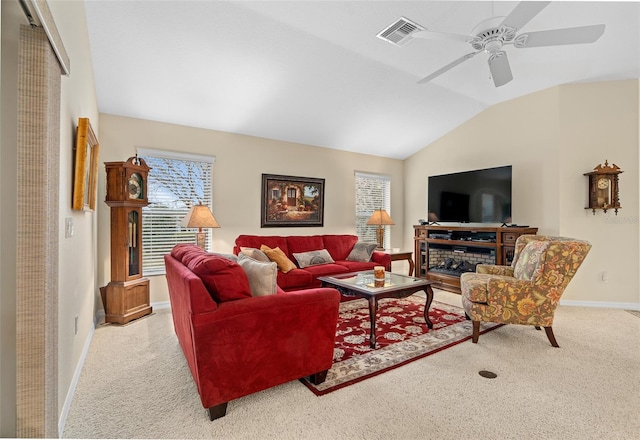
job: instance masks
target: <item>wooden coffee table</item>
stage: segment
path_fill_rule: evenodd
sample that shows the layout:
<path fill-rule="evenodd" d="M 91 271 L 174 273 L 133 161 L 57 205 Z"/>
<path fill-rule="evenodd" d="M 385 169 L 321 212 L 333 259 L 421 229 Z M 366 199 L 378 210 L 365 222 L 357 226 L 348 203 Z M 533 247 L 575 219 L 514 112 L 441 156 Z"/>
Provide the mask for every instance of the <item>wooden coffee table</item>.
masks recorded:
<path fill-rule="evenodd" d="M 426 295 L 426 301 L 424 311 L 424 317 L 428 328 L 432 329 L 433 325 L 428 316 L 428 311 L 433 299 L 433 291 L 430 285 L 435 283 L 429 280 L 386 272 L 384 287 L 374 287 L 374 278 L 373 271 L 360 271 L 332 276 L 318 277 L 324 287 L 331 287 L 336 289 L 345 296 L 352 296 L 367 299 L 369 303 L 370 325 L 370 348 L 376 348 L 376 313 L 378 306 L 378 300 L 386 298 L 405 298 L 419 291 L 424 291 Z"/>

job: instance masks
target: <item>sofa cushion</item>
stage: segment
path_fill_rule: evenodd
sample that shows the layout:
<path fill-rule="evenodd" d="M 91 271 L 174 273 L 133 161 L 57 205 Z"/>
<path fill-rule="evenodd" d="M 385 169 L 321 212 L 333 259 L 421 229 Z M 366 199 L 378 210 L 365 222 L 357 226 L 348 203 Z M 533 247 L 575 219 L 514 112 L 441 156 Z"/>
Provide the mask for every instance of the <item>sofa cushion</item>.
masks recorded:
<path fill-rule="evenodd" d="M 270 260 L 276 262 L 278 267 L 283 273 L 287 273 L 291 270 L 296 268 L 295 264 L 293 263 L 279 247 L 272 249 L 265 245 L 262 245 L 260 249 L 263 252 L 268 256 Z"/>
<path fill-rule="evenodd" d="M 185 264 L 196 256 L 199 255 L 217 255 L 228 259 L 232 261 L 237 261 L 237 256 L 232 254 L 220 253 L 211 253 L 207 252 L 201 248 L 194 244 L 190 243 L 178 243 L 171 251 L 171 256 Z"/>
<path fill-rule="evenodd" d="M 309 266 L 303 270 L 310 272 L 314 280 L 321 276 L 330 276 L 342 273 L 346 273 L 350 270 L 346 267 L 341 265 L 335 264 L 325 264 L 321 265 Z"/>
<path fill-rule="evenodd" d="M 192 249 L 188 250 L 182 254 L 181 262 L 185 265 L 189 266 L 188 265 L 192 260 L 204 258 L 207 254 L 205 251 L 196 246 L 195 245 L 195 249 Z"/>
<path fill-rule="evenodd" d="M 204 251 L 196 245 L 191 243 L 181 243 L 174 246 L 171 251 L 171 256 L 177 260 L 182 262 L 184 256 L 187 252 L 194 251 L 201 253 L 204 253 Z"/>
<path fill-rule="evenodd" d="M 329 253 L 326 249 L 316 250 L 300 253 L 292 253 L 297 262 L 300 268 L 304 268 L 310 266 L 332 263 L 334 263 L 334 261 Z"/>
<path fill-rule="evenodd" d="M 368 270 L 372 270 L 374 266 L 378 266 L 379 264 L 375 262 L 365 262 L 351 261 L 344 260 L 340 261 L 336 261 L 336 263 L 347 268 L 349 272 L 363 271 Z"/>
<path fill-rule="evenodd" d="M 271 262 L 271 261 L 267 255 L 259 249 L 255 248 L 245 247 L 240 247 L 241 251 L 241 254 L 243 254 L 255 260 L 265 262 Z"/>
<path fill-rule="evenodd" d="M 277 278 L 277 284 L 283 289 L 288 291 L 291 290 L 303 288 L 308 288 L 312 285 L 313 277 L 311 273 L 305 269 L 299 269 L 297 268 L 285 273 L 278 271 Z"/>
<path fill-rule="evenodd" d="M 217 255 L 203 253 L 192 258 L 186 264 L 192 272 L 199 276 L 212 297 L 217 303 L 251 297 L 251 290 L 249 285 L 248 278 L 244 270 L 239 264 L 228 259 Z"/>
<path fill-rule="evenodd" d="M 531 280 L 535 279 L 542 267 L 543 263 L 543 257 L 550 243 L 549 241 L 540 241 L 536 240 L 528 243 L 520 253 L 518 260 L 514 267 L 514 277 L 523 280 Z"/>
<path fill-rule="evenodd" d="M 293 253 L 303 253 L 316 250 L 324 249 L 325 247 L 322 236 L 318 235 L 311 236 L 287 236 L 287 242 L 288 250 L 287 255 L 291 258 L 295 258 Z"/>
<path fill-rule="evenodd" d="M 377 243 L 357 242 L 350 253 L 345 260 L 352 261 L 363 262 L 367 262 L 371 261 L 371 257 L 373 253 L 377 246 Z"/>
<path fill-rule="evenodd" d="M 256 260 L 241 253 L 238 259 L 238 263 L 244 270 L 247 275 L 252 296 L 261 296 L 273 294 L 277 293 L 277 264 L 273 262 L 267 262 Z"/>
<path fill-rule="evenodd" d="M 358 237 L 354 235 L 340 234 L 342 235 L 323 235 L 324 248 L 328 250 L 332 257 L 336 261 L 341 260 L 345 260 L 353 248 L 353 247 L 358 240 Z"/>

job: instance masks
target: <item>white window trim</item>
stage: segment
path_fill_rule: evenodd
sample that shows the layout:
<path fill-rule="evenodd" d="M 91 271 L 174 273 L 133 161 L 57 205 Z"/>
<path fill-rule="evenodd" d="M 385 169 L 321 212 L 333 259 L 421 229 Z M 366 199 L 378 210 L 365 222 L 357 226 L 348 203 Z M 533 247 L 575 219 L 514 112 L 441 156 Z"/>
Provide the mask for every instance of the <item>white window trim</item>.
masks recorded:
<path fill-rule="evenodd" d="M 136 148 L 138 156 L 152 156 L 170 159 L 185 160 L 198 161 L 202 162 L 215 163 L 216 157 L 214 156 L 180 152 L 169 150 L 162 150 L 139 147 Z"/>

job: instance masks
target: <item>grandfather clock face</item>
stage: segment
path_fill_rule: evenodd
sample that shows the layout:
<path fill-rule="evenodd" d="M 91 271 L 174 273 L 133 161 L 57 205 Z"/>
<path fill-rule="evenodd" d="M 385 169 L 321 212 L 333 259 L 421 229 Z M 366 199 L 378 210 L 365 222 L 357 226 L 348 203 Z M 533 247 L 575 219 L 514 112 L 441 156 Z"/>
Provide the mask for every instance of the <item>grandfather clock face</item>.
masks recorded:
<path fill-rule="evenodd" d="M 135 172 L 129 176 L 127 183 L 127 195 L 129 199 L 136 200 L 142 200 L 144 197 L 144 181 L 142 177 L 139 173 Z"/>

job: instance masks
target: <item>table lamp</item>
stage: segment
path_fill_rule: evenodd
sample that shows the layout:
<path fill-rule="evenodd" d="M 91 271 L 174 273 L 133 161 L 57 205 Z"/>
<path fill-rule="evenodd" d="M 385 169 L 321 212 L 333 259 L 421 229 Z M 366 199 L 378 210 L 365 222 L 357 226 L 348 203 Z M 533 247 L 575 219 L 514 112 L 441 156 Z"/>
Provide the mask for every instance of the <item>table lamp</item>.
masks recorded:
<path fill-rule="evenodd" d="M 204 205 L 201 202 L 197 205 L 192 206 L 188 213 L 181 221 L 180 225 L 185 228 L 198 228 L 198 233 L 196 233 L 196 241 L 198 246 L 204 250 L 206 241 L 206 232 L 203 232 L 202 228 L 218 228 L 220 227 L 208 206 Z"/>
<path fill-rule="evenodd" d="M 377 225 L 377 237 L 378 249 L 384 249 L 384 225 L 393 225 L 395 224 L 387 212 L 383 209 L 376 209 L 373 213 L 369 219 L 366 224 L 369 225 Z"/>

